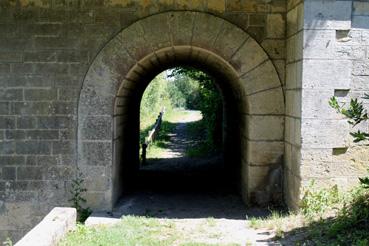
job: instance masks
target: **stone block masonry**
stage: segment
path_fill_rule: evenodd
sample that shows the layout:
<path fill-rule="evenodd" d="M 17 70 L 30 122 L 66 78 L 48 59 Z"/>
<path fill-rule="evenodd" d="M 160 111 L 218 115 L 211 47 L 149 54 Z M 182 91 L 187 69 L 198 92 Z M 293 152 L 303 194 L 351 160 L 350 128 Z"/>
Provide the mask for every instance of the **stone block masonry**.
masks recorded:
<path fill-rule="evenodd" d="M 77 135 L 77 110 L 80 91 L 84 77 L 91 63 L 102 47 L 119 32 L 131 24 L 147 16 L 170 10 L 192 10 L 214 14 L 231 22 L 249 33 L 273 55 L 272 59 L 277 68 L 280 79 L 284 81 L 284 39 L 285 1 L 275 1 L 268 3 L 261 1 L 236 2 L 230 1 L 140 1 L 116 0 L 105 3 L 94 1 L 84 1 L 63 3 L 36 1 L 25 1 L 17 2 L 5 0 L 0 3 L 0 201 L 0 242 L 8 236 L 16 240 L 42 218 L 52 207 L 68 205 L 67 201 L 70 182 L 74 175 L 78 160 L 76 143 Z M 95 173 L 103 179 L 108 173 L 107 169 L 97 166 L 111 158 L 111 146 L 100 143 L 102 153 L 88 161 L 91 168 L 98 169 Z M 101 136 L 106 136 L 112 126 L 98 119 L 90 127 L 102 128 Z M 100 135 L 92 135 L 86 137 L 99 139 Z M 180 27 L 179 32 L 186 32 Z M 96 144 L 92 142 L 86 147 Z M 103 189 L 96 186 L 97 191 Z M 278 25 L 277 29 L 270 28 Z"/>
<path fill-rule="evenodd" d="M 336 184 L 346 189 L 357 183 L 357 177 L 366 174 L 367 163 L 360 160 L 359 153 L 369 153 L 367 148 L 354 145 L 348 132 L 353 131 L 342 117 L 329 107 L 328 102 L 332 96 L 337 96 L 341 102 L 348 101 L 350 97 L 357 97 L 364 94 L 365 90 L 361 81 L 366 76 L 365 67 L 367 63 L 367 49 L 369 42 L 364 38 L 369 29 L 360 21 L 369 15 L 368 9 L 369 3 L 358 1 L 290 1 L 287 16 L 287 39 L 287 50 L 291 51 L 290 56 L 287 51 L 286 81 L 287 85 L 286 90 L 287 108 L 286 130 L 293 127 L 295 137 L 287 131 L 286 148 L 286 167 L 289 171 L 285 179 L 289 187 L 296 187 L 292 184 L 298 183 L 297 189 L 290 189 L 290 194 L 287 193 L 287 200 L 291 207 L 298 207 L 298 201 L 302 194 L 298 191 L 314 178 L 320 186 L 328 186 Z M 367 131 L 369 126 L 360 126 Z M 299 19 L 303 14 L 303 20 Z"/>
<path fill-rule="evenodd" d="M 23 237 L 20 241 L 15 244 L 15 246 L 28 246 L 33 245 L 46 246 L 50 246 L 57 245 L 60 240 L 70 231 L 75 229 L 76 225 L 77 214 L 75 208 L 66 208 L 56 207 L 35 227 Z"/>
<path fill-rule="evenodd" d="M 327 100 L 337 94 L 343 102 L 368 90 L 369 4 L 363 1 L 244 0 L 185 0 L 37 1 L 26 0 L 20 1 L 5 0 L 0 2 L 0 243 L 8 236 L 16 241 L 45 216 L 54 206 L 67 206 L 71 181 L 78 165 L 85 168 L 92 177 L 87 177 L 89 206 L 97 207 L 110 199 L 106 192 L 112 190 L 112 166 L 106 164 L 115 161 L 112 136 L 118 132 L 114 130 L 112 98 L 121 93 L 122 106 L 117 110 L 125 112 L 123 98 L 135 86 L 123 79 L 133 79 L 112 72 L 128 70 L 150 50 L 165 48 L 175 43 L 181 46 L 193 45 L 227 61 L 227 66 L 212 62 L 220 68 L 230 67 L 240 75 L 234 81 L 242 81 L 242 87 L 232 93 L 237 100 L 251 102 L 239 116 L 245 156 L 241 159 L 251 170 L 242 169 L 246 190 L 262 186 L 269 167 L 280 163 L 284 159 L 284 198 L 291 208 L 297 208 L 301 189 L 312 177 L 323 184 L 341 183 L 350 186 L 363 172 L 367 147 L 352 145 L 347 124 L 329 108 Z M 85 130 L 77 131 L 81 114 L 88 123 Z M 172 12 L 175 20 L 169 23 L 159 14 Z M 155 29 L 159 36 L 147 29 L 149 15 L 153 24 L 157 23 Z M 83 159 L 84 154 L 96 149 L 100 150 L 87 159 Z M 200 52 L 191 56 L 195 60 L 206 60 Z M 107 64 L 111 66 L 94 69 L 93 64 Z M 86 102 L 85 110 L 81 113 L 80 102 Z M 110 84 L 105 81 L 120 80 L 118 84 Z M 154 57 L 148 66 L 159 63 Z M 179 24 L 174 28 L 164 29 L 173 23 Z M 93 184 L 92 179 L 99 180 L 100 186 Z M 118 49 L 119 45 L 127 48 L 124 52 Z M 103 58 L 100 54 L 112 54 Z M 82 137 L 83 145 L 77 145 Z M 176 52 L 187 52 L 184 48 Z M 122 126 L 121 132 L 128 133 Z M 130 29 L 131 33 L 121 34 Z M 91 78 L 85 74 L 95 74 Z M 122 62 L 110 65 L 117 60 Z M 94 94 L 88 98 L 82 96 Z"/>

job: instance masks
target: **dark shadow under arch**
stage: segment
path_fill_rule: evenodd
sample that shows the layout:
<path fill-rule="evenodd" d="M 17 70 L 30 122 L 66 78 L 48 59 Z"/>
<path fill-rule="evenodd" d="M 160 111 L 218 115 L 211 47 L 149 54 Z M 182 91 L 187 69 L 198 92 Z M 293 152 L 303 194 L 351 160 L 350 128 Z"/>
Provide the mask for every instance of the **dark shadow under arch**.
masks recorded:
<path fill-rule="evenodd" d="M 223 101 L 224 123 L 224 161 L 227 168 L 224 177 L 232 177 L 233 180 L 229 179 L 227 180 L 239 185 L 240 181 L 241 144 L 242 136 L 240 124 L 241 120 L 239 116 L 244 111 L 242 101 L 236 101 L 238 88 L 231 87 L 240 83 L 233 81 L 238 79 L 229 65 L 222 61 L 213 54 L 201 49 L 188 46 L 181 46 L 161 50 L 146 57 L 135 66 L 129 73 L 126 80 L 122 82 L 116 98 L 114 120 L 115 133 L 114 144 L 119 147 L 115 148 L 116 164 L 116 174 L 114 188 L 114 200 L 117 201 L 124 191 L 129 191 L 135 181 L 139 165 L 139 144 L 137 136 L 139 135 L 139 107 L 142 96 L 147 86 L 154 77 L 161 72 L 174 67 L 181 66 L 190 66 L 205 72 L 212 76 L 216 85 L 221 93 Z M 123 143 L 130 143 L 128 146 Z"/>

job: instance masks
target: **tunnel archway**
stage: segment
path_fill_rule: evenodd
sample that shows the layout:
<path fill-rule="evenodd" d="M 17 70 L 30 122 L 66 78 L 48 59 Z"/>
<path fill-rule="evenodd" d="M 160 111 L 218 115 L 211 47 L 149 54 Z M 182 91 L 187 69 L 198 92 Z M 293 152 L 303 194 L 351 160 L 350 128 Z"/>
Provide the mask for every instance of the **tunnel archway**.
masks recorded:
<path fill-rule="evenodd" d="M 238 182 L 244 201 L 248 202 L 251 194 L 260 187 L 267 185 L 267 177 L 271 167 L 281 163 L 284 150 L 283 138 L 284 126 L 284 99 L 282 86 L 273 64 L 268 56 L 256 41 L 240 28 L 222 19 L 209 14 L 187 11 L 161 13 L 142 19 L 123 30 L 104 47 L 93 61 L 86 75 L 80 95 L 78 114 L 78 165 L 87 180 L 93 181 L 88 190 L 87 200 L 89 207 L 99 209 L 111 209 L 121 194 L 130 178 L 130 174 L 137 168 L 138 158 L 139 103 L 143 92 L 147 85 L 156 74 L 170 67 L 181 65 L 189 65 L 208 72 L 215 78 L 223 96 L 226 117 L 225 128 L 225 144 L 230 150 L 225 150 L 226 162 L 232 163 L 239 178 Z M 273 151 L 273 159 L 267 154 Z"/>
<path fill-rule="evenodd" d="M 207 51 L 200 48 L 189 46 L 175 46 L 168 48 L 163 48 L 149 55 L 140 61 L 132 68 L 119 88 L 115 101 L 114 124 L 115 126 L 114 145 L 118 147 L 115 151 L 116 160 L 118 160 L 117 168 L 123 168 L 118 170 L 115 177 L 117 190 L 114 192 L 118 197 L 124 190 L 134 186 L 136 176 L 134 174 L 138 171 L 139 165 L 139 144 L 138 140 L 139 130 L 139 123 L 140 101 L 145 90 L 154 77 L 161 72 L 173 67 L 182 66 L 191 66 L 207 73 L 213 78 L 222 98 L 224 116 L 223 139 L 223 148 L 224 157 L 227 169 L 225 170 L 224 177 L 233 176 L 232 183 L 238 183 L 234 180 L 240 180 L 239 174 L 241 158 L 241 146 L 242 138 L 239 130 L 242 125 L 239 125 L 242 120 L 241 113 L 246 111 L 247 104 L 240 100 L 238 93 L 241 89 L 237 87 L 237 78 L 231 68 L 222 63 L 220 59 Z M 126 142 L 129 142 L 131 146 L 123 147 Z M 118 189 L 123 187 L 123 191 Z M 127 123 L 127 116 L 129 120 Z"/>

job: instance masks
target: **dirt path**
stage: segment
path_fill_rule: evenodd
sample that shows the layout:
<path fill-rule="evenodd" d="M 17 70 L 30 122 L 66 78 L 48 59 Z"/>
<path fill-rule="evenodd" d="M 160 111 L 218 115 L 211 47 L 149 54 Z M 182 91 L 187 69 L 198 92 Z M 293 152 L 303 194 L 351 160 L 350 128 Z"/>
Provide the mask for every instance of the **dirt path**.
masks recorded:
<path fill-rule="evenodd" d="M 251 245 L 281 245 L 273 240 L 275 234 L 267 230 L 257 230 L 250 228 L 248 219 L 252 217 L 259 217 L 268 215 L 268 211 L 261 209 L 246 209 L 239 196 L 228 194 L 204 193 L 193 194 L 193 193 L 182 194 L 172 193 L 159 193 L 141 192 L 125 197 L 110 214 L 102 213 L 96 213 L 87 221 L 87 225 L 92 226 L 99 224 L 114 224 L 120 220 L 113 218 L 121 218 L 128 215 L 141 216 L 156 218 L 164 223 L 168 223 L 173 224 L 178 234 L 179 241 L 177 245 L 181 245 L 187 242 L 192 242 L 198 245 L 238 245 L 242 246 Z"/>
<path fill-rule="evenodd" d="M 90 225 L 108 223 L 116 223 L 119 218 L 129 215 L 153 217 L 165 223 L 169 222 L 175 225 L 175 229 L 181 238 L 176 245 L 180 245 L 187 242 L 195 242 L 199 245 L 209 244 L 224 245 L 277 245 L 272 240 L 274 234 L 265 230 L 256 230 L 249 227 L 249 218 L 268 215 L 268 211 L 261 209 L 246 209 L 245 205 L 238 194 L 237 190 L 225 176 L 222 157 L 190 158 L 186 156 L 186 151 L 189 146 L 195 145 L 197 140 L 187 132 L 187 123 L 201 120 L 201 115 L 199 111 L 184 111 L 182 115 L 175 120 L 176 126 L 170 137 L 168 147 L 159 155 L 160 159 L 148 161 L 148 165 L 141 168 L 136 179 L 136 190 L 122 198 L 115 208 L 112 213 L 95 213 L 86 223 Z"/>
<path fill-rule="evenodd" d="M 180 117 L 176 117 L 175 119 L 171 119 L 170 122 L 176 124 L 174 131 L 168 134 L 170 137 L 168 145 L 168 148 L 159 155 L 158 158 L 166 159 L 175 158 L 180 158 L 186 156 L 186 151 L 188 147 L 195 144 L 197 142 L 188 133 L 187 129 L 188 123 L 193 122 L 200 121 L 202 118 L 201 112 L 192 110 L 182 110 Z"/>
<path fill-rule="evenodd" d="M 199 121 L 203 118 L 200 111 L 190 110 L 182 110 L 180 116 L 170 120 L 170 122 L 176 125 L 172 132 L 168 134 L 170 140 L 166 144 L 166 148 L 156 154 L 155 159 L 147 159 L 147 165 L 140 168 L 143 171 L 177 172 L 197 172 L 202 170 L 206 171 L 210 169 L 215 170 L 220 168 L 222 164 L 222 156 L 217 156 L 199 157 L 195 158 L 187 156 L 187 150 L 191 148 L 196 148 L 199 140 L 199 136 L 193 136 L 193 134 L 189 133 L 188 127 L 189 123 Z"/>

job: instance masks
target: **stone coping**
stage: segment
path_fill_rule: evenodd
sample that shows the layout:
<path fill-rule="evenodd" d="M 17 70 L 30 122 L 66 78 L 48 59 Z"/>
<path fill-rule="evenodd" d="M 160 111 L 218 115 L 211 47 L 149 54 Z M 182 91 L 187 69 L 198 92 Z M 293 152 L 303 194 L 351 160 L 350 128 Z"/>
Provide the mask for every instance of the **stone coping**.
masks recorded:
<path fill-rule="evenodd" d="M 76 221 L 77 213 L 75 208 L 60 207 L 56 207 L 51 210 L 49 214 L 45 216 L 43 220 L 30 231 L 19 241 L 14 246 L 49 246 L 56 245 L 60 239 L 64 237 L 67 232 L 74 229 L 76 225 Z"/>

